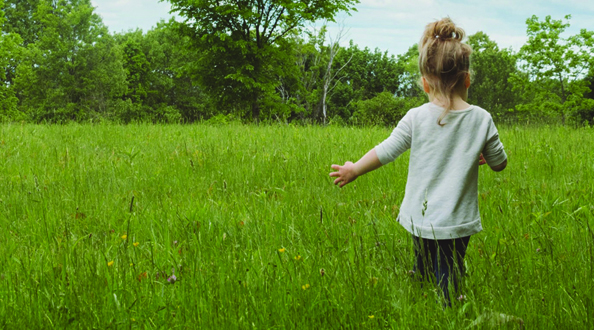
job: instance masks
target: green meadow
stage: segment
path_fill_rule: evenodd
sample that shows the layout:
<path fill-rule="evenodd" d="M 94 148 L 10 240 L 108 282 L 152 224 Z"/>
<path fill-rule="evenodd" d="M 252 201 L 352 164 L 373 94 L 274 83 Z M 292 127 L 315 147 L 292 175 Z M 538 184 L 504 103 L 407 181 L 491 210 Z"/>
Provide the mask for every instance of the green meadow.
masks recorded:
<path fill-rule="evenodd" d="M 13 124 L 0 127 L 0 327 L 10 329 L 67 328 L 125 329 L 177 328 L 182 329 L 313 329 L 500 328 L 519 329 L 594 328 L 594 128 L 541 127 L 500 127 L 500 134 L 510 160 L 507 169 L 497 174 L 485 166 L 480 169 L 479 199 L 484 231 L 472 237 L 465 260 L 467 272 L 460 297 L 451 308 L 443 308 L 434 285 L 416 283 L 409 274 L 413 264 L 412 238 L 395 220 L 404 194 L 409 154 L 341 189 L 332 184 L 330 165 L 356 160 L 390 134 L 388 128 L 364 128 L 230 125 L 224 126 L 83 125 L 47 126 Z"/>

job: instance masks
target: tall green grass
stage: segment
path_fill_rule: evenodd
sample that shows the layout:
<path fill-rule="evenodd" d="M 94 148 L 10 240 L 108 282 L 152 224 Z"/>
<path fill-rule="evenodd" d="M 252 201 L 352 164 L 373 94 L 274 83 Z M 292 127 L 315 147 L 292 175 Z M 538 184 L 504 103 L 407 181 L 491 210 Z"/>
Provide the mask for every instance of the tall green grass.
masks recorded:
<path fill-rule="evenodd" d="M 389 129 L 369 129 L 275 126 L 102 126 L 80 125 L 60 126 L 2 125 L 0 129 L 0 325 L 6 328 L 311 328 L 433 328 L 456 329 L 467 327 L 547 328 L 594 328 L 594 263 L 594 130 L 557 127 L 525 128 L 499 128 L 509 156 L 509 167 L 499 174 L 481 167 L 479 192 L 484 231 L 472 237 L 466 258 L 467 274 L 463 284 L 464 299 L 444 310 L 432 285 L 418 285 L 408 274 L 413 262 L 411 237 L 395 220 L 406 182 L 409 154 L 341 189 L 331 185 L 330 164 L 354 161 L 390 134 Z"/>

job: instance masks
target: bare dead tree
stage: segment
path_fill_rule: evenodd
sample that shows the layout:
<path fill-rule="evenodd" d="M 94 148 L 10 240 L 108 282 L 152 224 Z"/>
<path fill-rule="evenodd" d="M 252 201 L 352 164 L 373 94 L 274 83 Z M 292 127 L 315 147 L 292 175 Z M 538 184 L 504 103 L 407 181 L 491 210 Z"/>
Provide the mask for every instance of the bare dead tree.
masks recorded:
<path fill-rule="evenodd" d="M 348 31 L 345 32 L 345 28 L 343 23 L 339 24 L 339 28 L 338 32 L 335 37 L 329 37 L 329 59 L 327 68 L 323 79 L 324 83 L 323 87 L 322 104 L 323 120 L 325 125 L 327 118 L 327 103 L 326 101 L 328 96 L 341 80 L 337 78 L 340 72 L 349 64 L 352 59 L 353 55 L 337 70 L 333 71 L 333 66 L 334 60 L 340 50 L 340 43 L 341 39 L 345 36 Z"/>
<path fill-rule="evenodd" d="M 309 40 L 307 44 L 303 46 L 304 50 L 297 58 L 297 65 L 302 69 L 301 84 L 306 94 L 312 93 L 318 84 L 319 76 L 316 69 L 322 61 L 323 57 L 325 37 L 327 32 L 327 26 L 325 22 L 319 31 L 315 25 L 310 26 Z M 306 113 L 313 112 L 314 105 L 312 105 L 310 100 L 304 95 L 303 100 L 301 100 L 301 95 L 297 95 L 298 103 L 303 102 Z M 307 65 L 310 70 L 305 70 Z"/>

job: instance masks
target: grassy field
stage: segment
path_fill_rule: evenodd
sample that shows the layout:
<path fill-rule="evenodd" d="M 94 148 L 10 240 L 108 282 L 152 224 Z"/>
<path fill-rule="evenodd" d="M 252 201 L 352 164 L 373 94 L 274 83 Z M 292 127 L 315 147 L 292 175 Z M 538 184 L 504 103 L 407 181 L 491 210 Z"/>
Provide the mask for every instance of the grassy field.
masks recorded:
<path fill-rule="evenodd" d="M 505 328 L 594 328 L 594 129 L 549 128 L 499 128 L 509 156 L 509 168 L 497 174 L 482 166 L 478 191 L 484 231 L 472 237 L 466 258 L 467 274 L 463 284 L 464 301 L 456 301 L 453 308 L 443 309 L 431 285 L 419 286 L 408 274 L 413 262 L 411 237 L 395 220 L 404 193 L 409 153 L 389 165 L 362 178 L 341 190 L 331 184 L 330 164 L 354 161 L 390 134 L 390 129 L 370 129 L 270 126 L 67 126 L 2 125 L 0 129 L 0 327 L 6 328 L 209 328 L 232 329 L 441 328 L 445 329 L 484 328 L 499 324 Z"/>

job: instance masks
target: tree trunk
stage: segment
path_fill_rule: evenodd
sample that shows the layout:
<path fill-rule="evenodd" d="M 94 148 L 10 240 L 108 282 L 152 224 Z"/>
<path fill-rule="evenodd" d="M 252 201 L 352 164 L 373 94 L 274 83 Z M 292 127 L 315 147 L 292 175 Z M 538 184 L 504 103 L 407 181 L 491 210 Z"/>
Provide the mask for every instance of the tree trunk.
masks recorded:
<path fill-rule="evenodd" d="M 328 90 L 328 85 L 325 85 L 324 88 L 323 98 L 322 102 L 323 116 L 323 122 L 324 126 L 326 124 L 327 112 L 327 107 L 326 102 Z"/>
<path fill-rule="evenodd" d="M 563 105 L 564 105 L 567 99 L 567 97 L 565 91 L 563 79 L 560 73 L 559 75 L 559 79 L 561 86 L 562 99 Z M 562 125 L 565 126 L 566 118 L 566 114 L 563 108 L 562 109 Z"/>
<path fill-rule="evenodd" d="M 320 98 L 316 105 L 315 104 L 315 109 L 313 112 L 313 119 L 317 122 L 322 115 L 323 107 L 322 102 L 323 104 L 323 98 Z"/>
<path fill-rule="evenodd" d="M 259 123 L 260 115 L 260 108 L 257 97 L 253 102 L 252 100 L 252 107 L 251 112 L 252 110 L 252 121 L 256 122 L 254 123 Z"/>
<path fill-rule="evenodd" d="M 323 120 L 324 124 L 326 123 L 327 113 L 326 101 L 327 97 L 328 91 L 330 84 L 334 77 L 332 75 L 332 67 L 333 61 L 335 57 L 338 52 L 338 43 L 333 43 L 330 48 L 330 56 L 328 65 L 324 79 L 323 94 L 322 102 Z"/>

